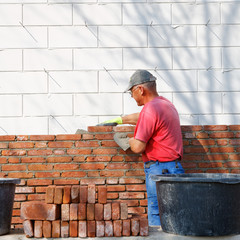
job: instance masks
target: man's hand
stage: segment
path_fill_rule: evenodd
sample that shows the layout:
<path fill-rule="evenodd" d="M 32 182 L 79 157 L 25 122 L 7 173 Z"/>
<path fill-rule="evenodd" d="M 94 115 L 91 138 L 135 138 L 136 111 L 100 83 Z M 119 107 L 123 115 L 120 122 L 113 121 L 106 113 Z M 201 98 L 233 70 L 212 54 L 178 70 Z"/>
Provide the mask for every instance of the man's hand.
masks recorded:
<path fill-rule="evenodd" d="M 122 117 L 118 117 L 116 118 L 102 122 L 102 123 L 97 124 L 97 126 L 112 125 L 114 125 L 123 124 Z"/>

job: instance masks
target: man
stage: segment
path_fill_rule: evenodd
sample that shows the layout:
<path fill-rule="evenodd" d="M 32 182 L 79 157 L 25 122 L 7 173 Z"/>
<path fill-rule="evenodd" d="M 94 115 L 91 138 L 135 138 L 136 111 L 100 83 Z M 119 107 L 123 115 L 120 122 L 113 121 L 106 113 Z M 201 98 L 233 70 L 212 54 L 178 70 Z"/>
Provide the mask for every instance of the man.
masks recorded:
<path fill-rule="evenodd" d="M 172 103 L 165 98 L 158 95 L 156 87 L 156 78 L 149 72 L 145 70 L 138 70 L 131 76 L 129 85 L 126 91 L 130 91 L 131 95 L 139 106 L 145 105 L 144 106 L 140 113 L 136 113 L 110 120 L 104 123 L 131 124 L 136 125 L 134 137 L 129 139 L 129 143 L 132 151 L 136 153 L 141 153 L 144 164 L 144 169 L 146 177 L 146 185 L 148 200 L 148 220 L 150 226 L 156 226 L 160 225 L 159 213 L 156 189 L 156 183 L 150 179 L 150 175 L 185 173 L 179 161 L 181 160 L 183 154 L 182 137 L 179 118 L 177 111 Z"/>

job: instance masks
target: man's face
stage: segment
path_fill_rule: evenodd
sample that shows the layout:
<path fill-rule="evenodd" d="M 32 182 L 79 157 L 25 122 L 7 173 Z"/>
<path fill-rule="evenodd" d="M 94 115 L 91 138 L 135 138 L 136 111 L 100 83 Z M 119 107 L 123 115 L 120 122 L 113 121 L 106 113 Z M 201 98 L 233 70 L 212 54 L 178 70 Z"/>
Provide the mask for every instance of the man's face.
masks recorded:
<path fill-rule="evenodd" d="M 142 100 L 142 92 L 143 88 L 142 90 L 143 86 L 141 85 L 137 85 L 133 86 L 130 90 L 131 97 L 133 97 L 136 102 L 138 106 L 142 106 L 143 105 Z"/>

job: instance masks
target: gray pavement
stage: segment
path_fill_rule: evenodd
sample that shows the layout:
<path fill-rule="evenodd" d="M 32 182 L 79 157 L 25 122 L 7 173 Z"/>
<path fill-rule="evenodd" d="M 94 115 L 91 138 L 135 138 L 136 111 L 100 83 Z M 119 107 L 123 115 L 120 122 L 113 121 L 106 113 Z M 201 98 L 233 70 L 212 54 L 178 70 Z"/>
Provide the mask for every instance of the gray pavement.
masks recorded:
<path fill-rule="evenodd" d="M 156 240 L 240 240 L 240 235 L 229 236 L 217 237 L 201 237 L 183 236 L 166 233 L 161 230 L 161 228 L 159 228 L 153 227 L 155 228 L 150 228 L 149 235 L 150 236 L 144 237 L 139 237 L 141 236 L 135 237 L 119 237 L 116 239 L 121 240 L 139 240 L 143 239 Z M 28 238 L 21 232 L 16 232 L 14 231 L 7 235 L 0 236 L 0 240 L 21 240 L 40 239 L 38 238 Z M 92 240 L 98 240 L 102 239 L 107 240 L 112 240 L 116 238 L 117 237 L 109 237 L 99 238 L 95 237 L 97 238 L 85 238 L 83 239 Z M 80 238 L 57 238 L 60 240 L 75 240 Z M 52 238 L 46 238 L 49 239 L 54 239 Z M 40 238 L 43 239 L 47 239 L 45 238 Z"/>

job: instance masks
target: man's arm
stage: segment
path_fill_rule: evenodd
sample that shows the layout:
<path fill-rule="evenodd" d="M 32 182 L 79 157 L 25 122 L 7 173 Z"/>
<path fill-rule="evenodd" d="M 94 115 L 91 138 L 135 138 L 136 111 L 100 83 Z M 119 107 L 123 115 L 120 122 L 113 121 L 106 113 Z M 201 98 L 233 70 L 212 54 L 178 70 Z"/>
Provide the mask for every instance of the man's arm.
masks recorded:
<path fill-rule="evenodd" d="M 139 116 L 140 113 L 132 113 L 134 114 L 130 114 L 122 117 L 122 120 L 123 124 L 127 124 L 136 125 L 138 120 Z"/>
<path fill-rule="evenodd" d="M 138 153 L 139 154 L 145 151 L 146 147 L 146 143 L 137 139 L 136 139 L 132 137 L 132 138 L 129 139 L 129 144 L 131 149 L 134 153 Z"/>

